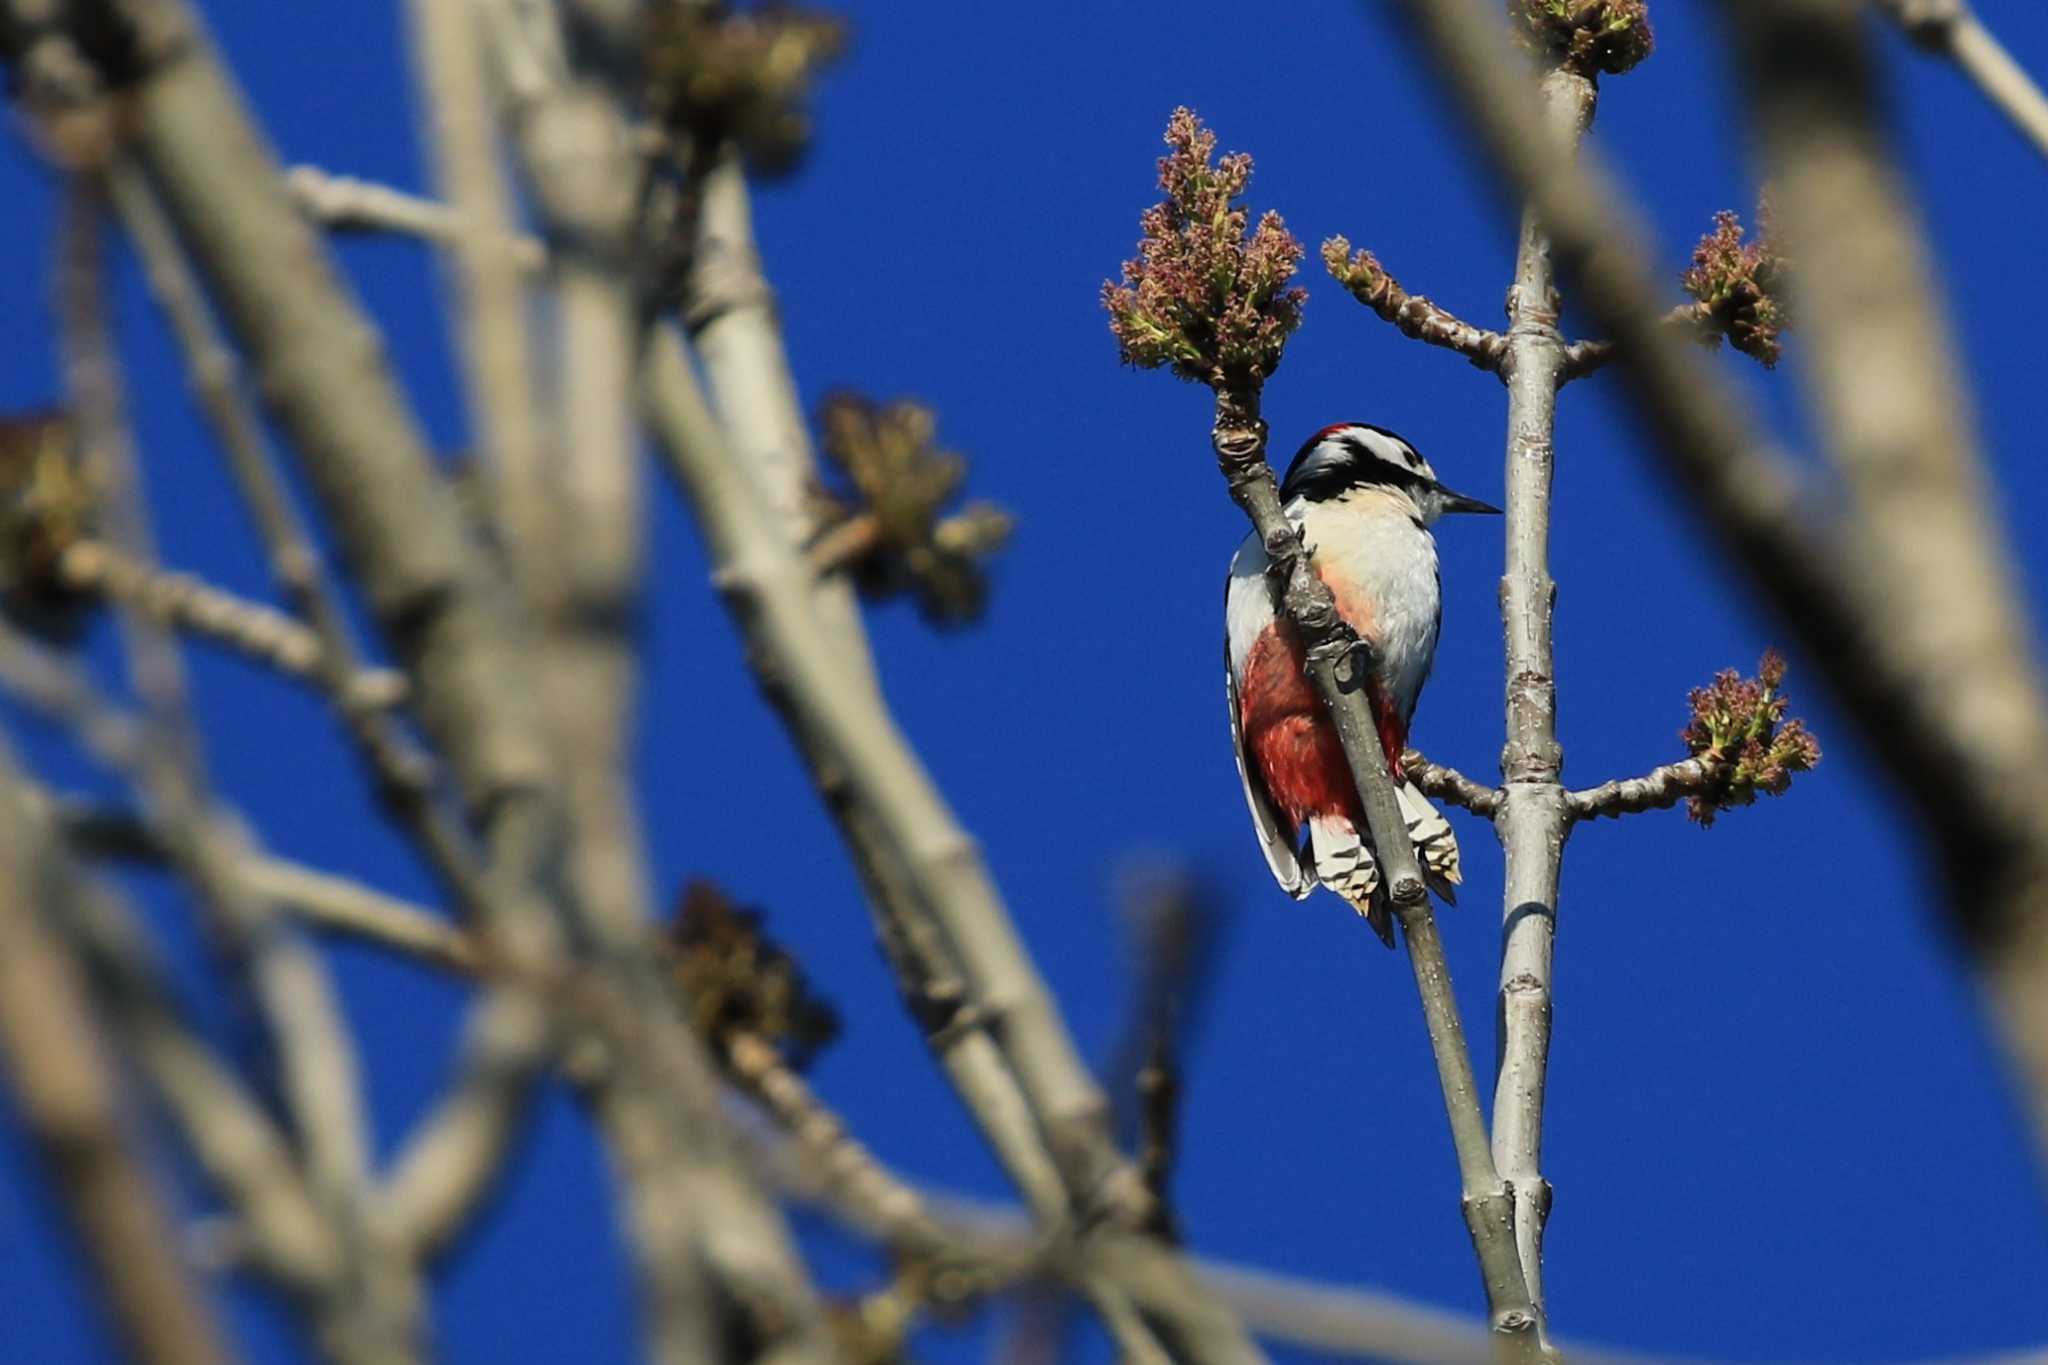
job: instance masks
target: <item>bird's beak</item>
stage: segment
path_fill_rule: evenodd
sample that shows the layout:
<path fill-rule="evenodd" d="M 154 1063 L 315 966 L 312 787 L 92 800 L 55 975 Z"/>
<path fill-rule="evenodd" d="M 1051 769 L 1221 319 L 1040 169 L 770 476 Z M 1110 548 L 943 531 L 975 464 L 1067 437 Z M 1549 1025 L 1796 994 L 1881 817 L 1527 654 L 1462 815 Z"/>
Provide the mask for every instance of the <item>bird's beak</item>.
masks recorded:
<path fill-rule="evenodd" d="M 1501 514 L 1501 509 L 1485 502 L 1439 487 L 1439 493 L 1443 513 L 1466 513 Z"/>

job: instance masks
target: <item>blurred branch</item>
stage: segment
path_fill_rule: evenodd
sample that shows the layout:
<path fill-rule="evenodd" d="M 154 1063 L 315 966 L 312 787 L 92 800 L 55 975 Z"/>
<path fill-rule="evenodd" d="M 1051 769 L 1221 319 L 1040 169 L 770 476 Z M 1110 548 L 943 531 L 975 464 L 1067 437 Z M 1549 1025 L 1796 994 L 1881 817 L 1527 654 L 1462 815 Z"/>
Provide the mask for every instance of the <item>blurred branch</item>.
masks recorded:
<path fill-rule="evenodd" d="M 1192 870 L 1174 861 L 1132 862 L 1120 875 L 1125 922 L 1135 966 L 1133 996 L 1125 1042 L 1107 1071 L 1118 1114 L 1118 1136 L 1123 1145 L 1136 1147 L 1138 1168 L 1156 1205 L 1153 1228 L 1170 1241 L 1180 1241 L 1170 1197 L 1171 1176 L 1178 1150 L 1183 1054 L 1213 978 L 1221 914 Z"/>
<path fill-rule="evenodd" d="M 1106 1197 L 1102 1179 L 1130 1177 L 1106 1139 L 1100 1093 L 1086 1076 L 970 842 L 957 826 L 872 688 L 846 686 L 846 662 L 813 614 L 814 577 L 754 481 L 733 458 L 697 386 L 679 336 L 669 328 L 657 328 L 647 337 L 640 394 L 662 453 L 696 512 L 710 546 L 714 577 L 746 640 L 763 689 L 788 718 L 831 806 L 849 832 L 880 915 L 883 938 L 929 1041 L 984 1132 L 1044 1217 Z M 1253 1358 L 1249 1345 L 1184 1295 L 1165 1327 L 1209 1319 L 1204 1332 L 1178 1332 L 1195 1359 L 1215 1363 Z M 1041 1142 L 1057 1164 L 1063 1192 L 1045 1193 L 1034 1148 Z M 962 980 L 950 960 L 954 951 L 974 967 Z"/>
<path fill-rule="evenodd" d="M 750 199 L 744 167 L 736 149 L 719 152 L 696 185 L 699 197 L 682 311 L 692 348 L 702 364 L 706 383 L 730 448 L 768 503 L 772 516 L 791 543 L 804 543 L 812 532 L 814 491 L 821 485 L 820 472 L 783 341 L 772 288 L 765 278 L 753 232 Z M 841 657 L 842 683 L 880 690 L 853 589 L 843 579 L 820 577 L 812 590 L 815 612 Z"/>
<path fill-rule="evenodd" d="M 2048 96 L 1977 17 L 1967 0 L 1877 0 L 1880 9 L 1892 17 L 1917 47 L 1950 60 L 2041 154 L 2048 157 Z"/>
<path fill-rule="evenodd" d="M 61 847 L 39 828 L 36 812 L 22 797 L 10 757 L 0 753 L 0 1054 L 19 1101 L 18 1111 L 62 1195 L 71 1223 L 94 1266 L 117 1332 L 138 1359 L 157 1365 L 198 1365 L 232 1358 L 205 1294 L 186 1264 L 161 1191 L 122 1111 L 121 1079 L 99 1036 L 77 966 L 40 918 L 44 911 L 66 916 L 69 884 L 59 861 Z"/>
<path fill-rule="evenodd" d="M 558 455 L 526 530 L 535 539 L 512 547 L 526 566 L 518 575 L 540 624 L 539 684 L 553 725 L 565 833 L 568 904 L 610 1011 L 610 1064 L 588 1081 L 588 1094 L 611 1155 L 633 1247 L 651 1351 L 660 1359 L 681 1360 L 718 1349 L 731 1310 L 768 1351 L 792 1360 L 824 1360 L 830 1349 L 824 1313 L 779 1214 L 739 1166 L 719 1104 L 712 1057 L 680 1016 L 661 970 L 639 826 L 627 781 L 636 664 L 631 627 L 641 565 L 642 499 L 633 384 L 641 319 L 640 234 L 649 178 L 645 153 L 604 84 L 581 69 L 555 9 L 489 0 L 477 10 L 498 78 L 513 143 L 550 241 L 551 274 L 561 325 L 556 404 L 562 415 Z"/>
<path fill-rule="evenodd" d="M 1882 605 L 1861 624 L 1885 643 L 1900 685 L 1914 694 L 1914 708 L 1870 726 L 1935 832 L 1955 890 L 1951 904 L 2027 1086 L 2037 1140 L 2048 1158 L 2048 695 L 2009 542 L 1992 510 L 1970 399 L 1913 198 L 1893 159 L 1880 107 L 1878 74 L 1854 0 L 1794 0 L 1772 7 L 1730 0 L 1735 46 L 1780 225 L 1795 262 L 1801 325 L 1815 356 L 1802 374 L 1866 551 L 1867 591 Z M 1968 804 L 1949 804 L 1957 784 L 1967 788 Z"/>
<path fill-rule="evenodd" d="M 1645 235 L 1594 157 L 1576 165 L 1539 133 L 1533 99 L 1482 0 L 1409 0 L 1407 8 L 1508 184 L 1533 201 L 1550 234 L 1553 255 L 1592 316 L 1615 338 L 1637 407 L 1658 439 L 1644 448 L 1658 451 L 1726 550 L 1797 637 L 1928 828 L 1957 889 L 1950 902 L 1973 950 L 2025 1081 L 2043 1150 L 2048 1148 L 2048 835 L 2041 828 L 2048 758 L 2036 735 L 2048 710 L 2032 681 L 2000 538 L 1982 518 L 1970 441 L 1927 440 L 1929 384 L 1952 391 L 1946 358 L 1919 370 L 1942 333 L 1914 332 L 1908 340 L 1915 366 L 1902 373 L 1895 317 L 1862 316 L 1855 341 L 1826 314 L 1844 271 L 1864 282 L 1855 297 L 1919 311 L 1925 298 L 1917 248 L 1872 269 L 1861 190 L 1825 210 L 1801 193 L 1780 203 L 1823 365 L 1866 397 L 1884 395 L 1863 415 L 1830 410 L 1827 425 L 1853 417 L 1855 432 L 1882 425 L 1882 448 L 1905 461 L 1889 470 L 1925 545 L 1885 569 L 1861 527 L 1816 514 L 1801 497 L 1786 458 L 1763 442 L 1741 398 L 1658 320 L 1657 289 L 1643 264 Z M 1852 152 L 1836 173 L 1868 186 L 1874 143 L 1865 120 L 1870 80 L 1854 38 L 1852 7 L 1789 8 L 1798 56 L 1783 48 L 1756 87 L 1783 112 L 1797 105 L 1819 143 Z M 1895 199 L 1887 197 L 1878 230 L 1888 252 L 1908 233 Z M 1905 594 L 1881 591 L 1908 564 L 1933 570 Z M 1800 242 L 1841 266 L 1809 277 Z M 1956 413 L 1936 400 L 1934 422 L 1948 428 Z M 1940 628 L 1946 639 L 1931 655 L 1921 634 Z"/>
<path fill-rule="evenodd" d="M 437 968 L 469 974 L 481 970 L 484 961 L 468 934 L 428 908 L 374 890 L 352 879 L 320 871 L 251 848 L 243 868 L 253 887 L 284 911 L 312 927 L 366 939 Z M 161 840 L 143 822 L 129 813 L 75 802 L 59 802 L 55 808 L 57 824 L 68 844 L 82 856 L 154 863 L 161 863 L 167 856 Z"/>
<path fill-rule="evenodd" d="M 312 1194 L 354 1258 L 352 1281 L 326 1285 L 312 1303 L 315 1334 L 336 1360 L 398 1362 L 413 1358 L 419 1346 L 421 1293 L 409 1258 L 373 1238 L 367 1222 L 370 1175 L 369 1131 L 353 1038 L 326 966 L 243 877 L 243 837 L 212 801 L 177 644 L 162 627 L 137 610 L 119 612 L 124 656 L 145 716 L 130 771 L 174 865 L 196 888 L 211 912 L 211 925 L 234 956 L 273 1045 L 280 1087 L 302 1153 Z M 67 187 L 57 291 L 66 373 L 82 442 L 108 488 L 105 518 L 116 553 L 145 577 L 154 574 L 154 549 L 103 302 L 104 180 L 81 173 Z"/>
<path fill-rule="evenodd" d="M 106 542 L 88 539 L 66 546 L 53 569 L 56 583 L 66 591 L 104 597 L 165 626 L 183 630 L 298 679 L 319 684 L 326 673 L 319 634 L 297 620 L 266 605 L 236 596 L 189 574 L 144 568 Z M 344 705 L 384 709 L 403 703 L 408 688 L 404 676 L 393 670 L 366 667 L 349 678 Z"/>
<path fill-rule="evenodd" d="M 1037 1118 L 1075 1196 L 1083 1205 L 1143 1198 L 1126 1162 L 1108 1143 L 1106 1102 L 1068 1036 L 1050 994 L 1024 950 L 987 868 L 890 715 L 875 678 L 856 604 L 844 580 L 810 578 L 806 613 L 825 638 L 805 661 L 817 669 L 782 680 L 797 708 L 811 707 L 813 688 L 829 689 L 832 715 L 797 722 L 800 744 L 844 748 L 834 760 L 861 804 L 873 810 L 881 855 L 894 862 L 925 913 L 936 919 Z M 724 445 L 755 485 L 781 546 L 799 545 L 809 536 L 816 466 L 753 239 L 745 179 L 737 158 L 727 154 L 707 172 L 685 312 L 717 409 Z"/>
<path fill-rule="evenodd" d="M 296 165 L 285 173 L 286 186 L 300 210 L 322 226 L 340 232 L 377 232 L 408 236 L 439 244 L 454 243 L 470 233 L 458 211 L 441 202 L 354 177 L 332 174 L 311 165 Z M 548 248 L 537 238 L 516 234 L 502 248 L 523 271 L 534 272 L 545 268 Z"/>
<path fill-rule="evenodd" d="M 1601 339 L 1582 339 L 1565 345 L 1559 369 L 1559 383 L 1568 383 L 1595 373 L 1614 358 L 1614 343 Z M 1696 302 L 1674 306 L 1662 316 L 1662 323 L 1680 333 L 1693 332 L 1707 321 L 1709 309 L 1703 304 Z"/>
<path fill-rule="evenodd" d="M 512 193 L 503 171 L 483 33 L 485 9 L 470 0 L 412 0 L 406 5 L 421 141 L 431 152 L 435 186 L 444 207 L 443 264 L 471 430 L 489 494 L 488 504 L 509 568 L 523 589 L 547 578 L 552 545 L 544 527 L 549 502 L 543 480 L 543 435 L 533 389 L 538 372 L 528 317 L 527 280 L 532 264 L 522 258 Z"/>
<path fill-rule="evenodd" d="M 472 920 L 484 916 L 482 874 L 475 849 L 437 789 L 435 766 L 377 701 L 370 679 L 384 679 L 394 705 L 407 686 L 403 675 L 369 668 L 361 657 L 342 597 L 287 487 L 274 450 L 240 380 L 239 365 L 220 333 L 167 217 L 146 180 L 124 163 L 111 173 L 112 198 L 143 265 L 148 285 L 184 356 L 190 384 L 226 456 L 229 470 L 265 547 L 274 576 L 311 633 L 310 667 L 339 713 L 385 804 L 413 833 L 429 860 Z"/>

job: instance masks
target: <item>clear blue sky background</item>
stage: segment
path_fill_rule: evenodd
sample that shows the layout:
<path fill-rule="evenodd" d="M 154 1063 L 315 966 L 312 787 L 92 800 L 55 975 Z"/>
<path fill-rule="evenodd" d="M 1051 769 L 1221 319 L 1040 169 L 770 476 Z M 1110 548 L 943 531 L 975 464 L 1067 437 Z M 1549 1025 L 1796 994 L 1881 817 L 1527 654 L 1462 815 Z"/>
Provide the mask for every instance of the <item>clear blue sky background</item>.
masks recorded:
<path fill-rule="evenodd" d="M 1117 367 L 1095 291 L 1131 247 L 1166 112 L 1188 102 L 1259 163 L 1253 191 L 1312 244 L 1337 231 L 1375 249 L 1406 284 L 1483 323 L 1499 317 L 1513 234 L 1443 102 L 1379 7 L 1346 4 L 1003 7 L 849 0 L 856 47 L 821 94 L 815 154 L 799 177 L 760 196 L 760 229 L 807 404 L 837 384 L 933 403 L 946 440 L 974 456 L 973 485 L 1019 518 L 985 626 L 937 639 L 904 607 L 874 613 L 875 640 L 897 709 L 987 854 L 1078 1038 L 1098 1058 L 1116 1039 L 1129 982 L 1112 874 L 1133 849 L 1183 852 L 1209 871 L 1234 913 L 1193 1059 L 1179 1200 L 1200 1251 L 1475 1312 L 1481 1302 L 1409 971 L 1329 898 L 1293 905 L 1272 886 L 1248 829 L 1226 738 L 1219 660 L 1221 576 L 1243 526 L 1212 469 L 1202 392 Z M 1892 1360 L 2048 1342 L 2048 1218 L 2017 1115 L 1907 830 L 1794 654 L 1791 685 L 1829 754 L 1792 794 L 1699 831 L 1673 812 L 1581 829 L 1567 849 L 1547 1156 L 1557 1195 L 1547 1280 L 1560 1331 L 1624 1347 L 1746 1360 Z M 671 490 L 655 483 L 640 783 L 661 886 L 704 872 L 772 914 L 850 1024 L 815 1079 L 875 1149 L 920 1179 L 996 1197 L 1004 1187 L 890 993 L 852 877 L 777 725 L 752 690 Z M 1605 378 L 1569 389 L 1560 416 L 1555 557 L 1561 722 L 1571 780 L 1587 784 L 1675 758 L 1686 690 L 1776 638 L 1661 485 Z M 1883 41 L 1907 157 L 1926 204 L 2021 557 L 2038 602 L 2044 573 L 2040 318 L 2048 315 L 2048 170 L 1953 74 Z M 554 1095 L 500 1205 L 450 1266 L 438 1297 L 438 1338 L 452 1360 L 627 1360 L 636 1341 L 599 1158 L 575 1109 Z M 413 187 L 423 182 L 395 5 L 210 5 L 235 66 L 286 158 Z M 1369 419 L 1409 435 L 1460 490 L 1499 494 L 1505 397 L 1495 381 L 1378 323 L 1315 272 L 1305 326 L 1267 395 L 1278 446 L 1336 419 Z M 200 653 L 194 665 L 217 778 L 278 851 L 420 895 L 427 882 L 366 805 L 334 727 L 307 697 L 235 662 Z M 1674 276 L 1713 211 L 1755 199 L 1710 6 L 1659 0 L 1657 56 L 1605 90 L 1595 141 L 1633 177 Z M 250 593 L 269 593 L 258 557 L 128 265 L 123 270 L 133 405 L 167 558 Z M 1487 775 L 1502 743 L 1497 521 L 1443 527 L 1446 631 L 1415 737 L 1430 754 Z M 0 1135 L 0 1359 L 87 1362 L 109 1353 L 10 1116 Z M 419 971 L 345 948 L 335 954 L 368 1055 L 381 1143 L 393 1143 L 447 1075 L 460 995 Z M 0 154 L 0 409 L 49 402 L 57 391 L 43 284 L 52 226 L 50 180 L 14 142 Z M 364 242 L 341 249 L 436 440 L 453 451 L 466 441 L 429 255 L 411 242 Z M 1444 930 L 1482 1071 L 1490 1053 L 1501 859 L 1487 827 L 1457 815 L 1469 881 Z M 2048 73 L 2048 13 L 2031 0 L 1982 0 L 1980 11 L 2033 70 Z M 1726 366 L 1799 439 L 1799 342 L 1774 376 L 1732 355 Z M 296 1358 L 281 1318 L 255 1295 L 233 1297 L 262 1361 Z M 810 1228 L 824 1275 L 852 1287 L 873 1273 L 850 1248 Z M 149 897 L 195 982 L 183 907 Z M 991 1338 L 957 1331 L 926 1343 L 932 1358 L 969 1358 Z M 32 751 L 69 783 L 84 773 L 42 741 Z"/>

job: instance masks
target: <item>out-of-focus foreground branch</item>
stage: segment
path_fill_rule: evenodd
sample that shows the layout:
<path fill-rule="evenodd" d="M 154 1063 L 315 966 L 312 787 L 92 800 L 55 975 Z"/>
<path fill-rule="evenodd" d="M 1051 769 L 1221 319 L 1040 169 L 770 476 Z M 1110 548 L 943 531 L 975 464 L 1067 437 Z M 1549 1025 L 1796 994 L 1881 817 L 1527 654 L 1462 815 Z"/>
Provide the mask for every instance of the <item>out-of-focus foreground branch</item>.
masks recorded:
<path fill-rule="evenodd" d="M 1494 18 L 1479 0 L 1410 1 L 1408 12 L 1510 188 L 1529 197 L 1550 231 L 1554 259 L 1609 335 L 1656 450 L 1727 552 L 1805 648 L 1923 823 L 1949 880 L 1952 919 L 1967 941 L 2024 1086 L 2044 1153 L 2048 1145 L 2048 719 L 2001 531 L 1987 516 L 1965 401 L 1931 297 L 1916 228 L 1876 127 L 1873 78 L 1851 0 L 1732 7 L 1792 255 L 1830 263 L 1799 277 L 1798 307 L 1813 316 L 1814 388 L 1834 466 L 1850 496 L 1846 505 L 1823 505 L 1805 492 L 1731 387 L 1663 327 L 1637 221 L 1596 157 L 1575 166 L 1541 132 L 1533 93 Z"/>
<path fill-rule="evenodd" d="M 1981 21 L 1967 0 L 1876 0 L 1918 47 L 1950 60 L 2044 157 L 2048 157 L 2048 96 Z"/>

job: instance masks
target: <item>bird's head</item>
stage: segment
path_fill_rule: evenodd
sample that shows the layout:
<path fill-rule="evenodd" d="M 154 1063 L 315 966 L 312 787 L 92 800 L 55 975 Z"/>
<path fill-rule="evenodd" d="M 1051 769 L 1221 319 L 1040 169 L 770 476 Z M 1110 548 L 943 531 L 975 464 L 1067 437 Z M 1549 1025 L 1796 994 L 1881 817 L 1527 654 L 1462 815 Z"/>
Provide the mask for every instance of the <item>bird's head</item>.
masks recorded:
<path fill-rule="evenodd" d="M 1287 469 L 1280 491 L 1283 500 L 1325 501 L 1360 488 L 1377 488 L 1407 496 L 1425 525 L 1433 525 L 1444 513 L 1499 513 L 1499 508 L 1445 488 L 1428 462 L 1407 442 L 1388 430 L 1360 423 L 1343 423 L 1321 429 L 1302 446 Z"/>

